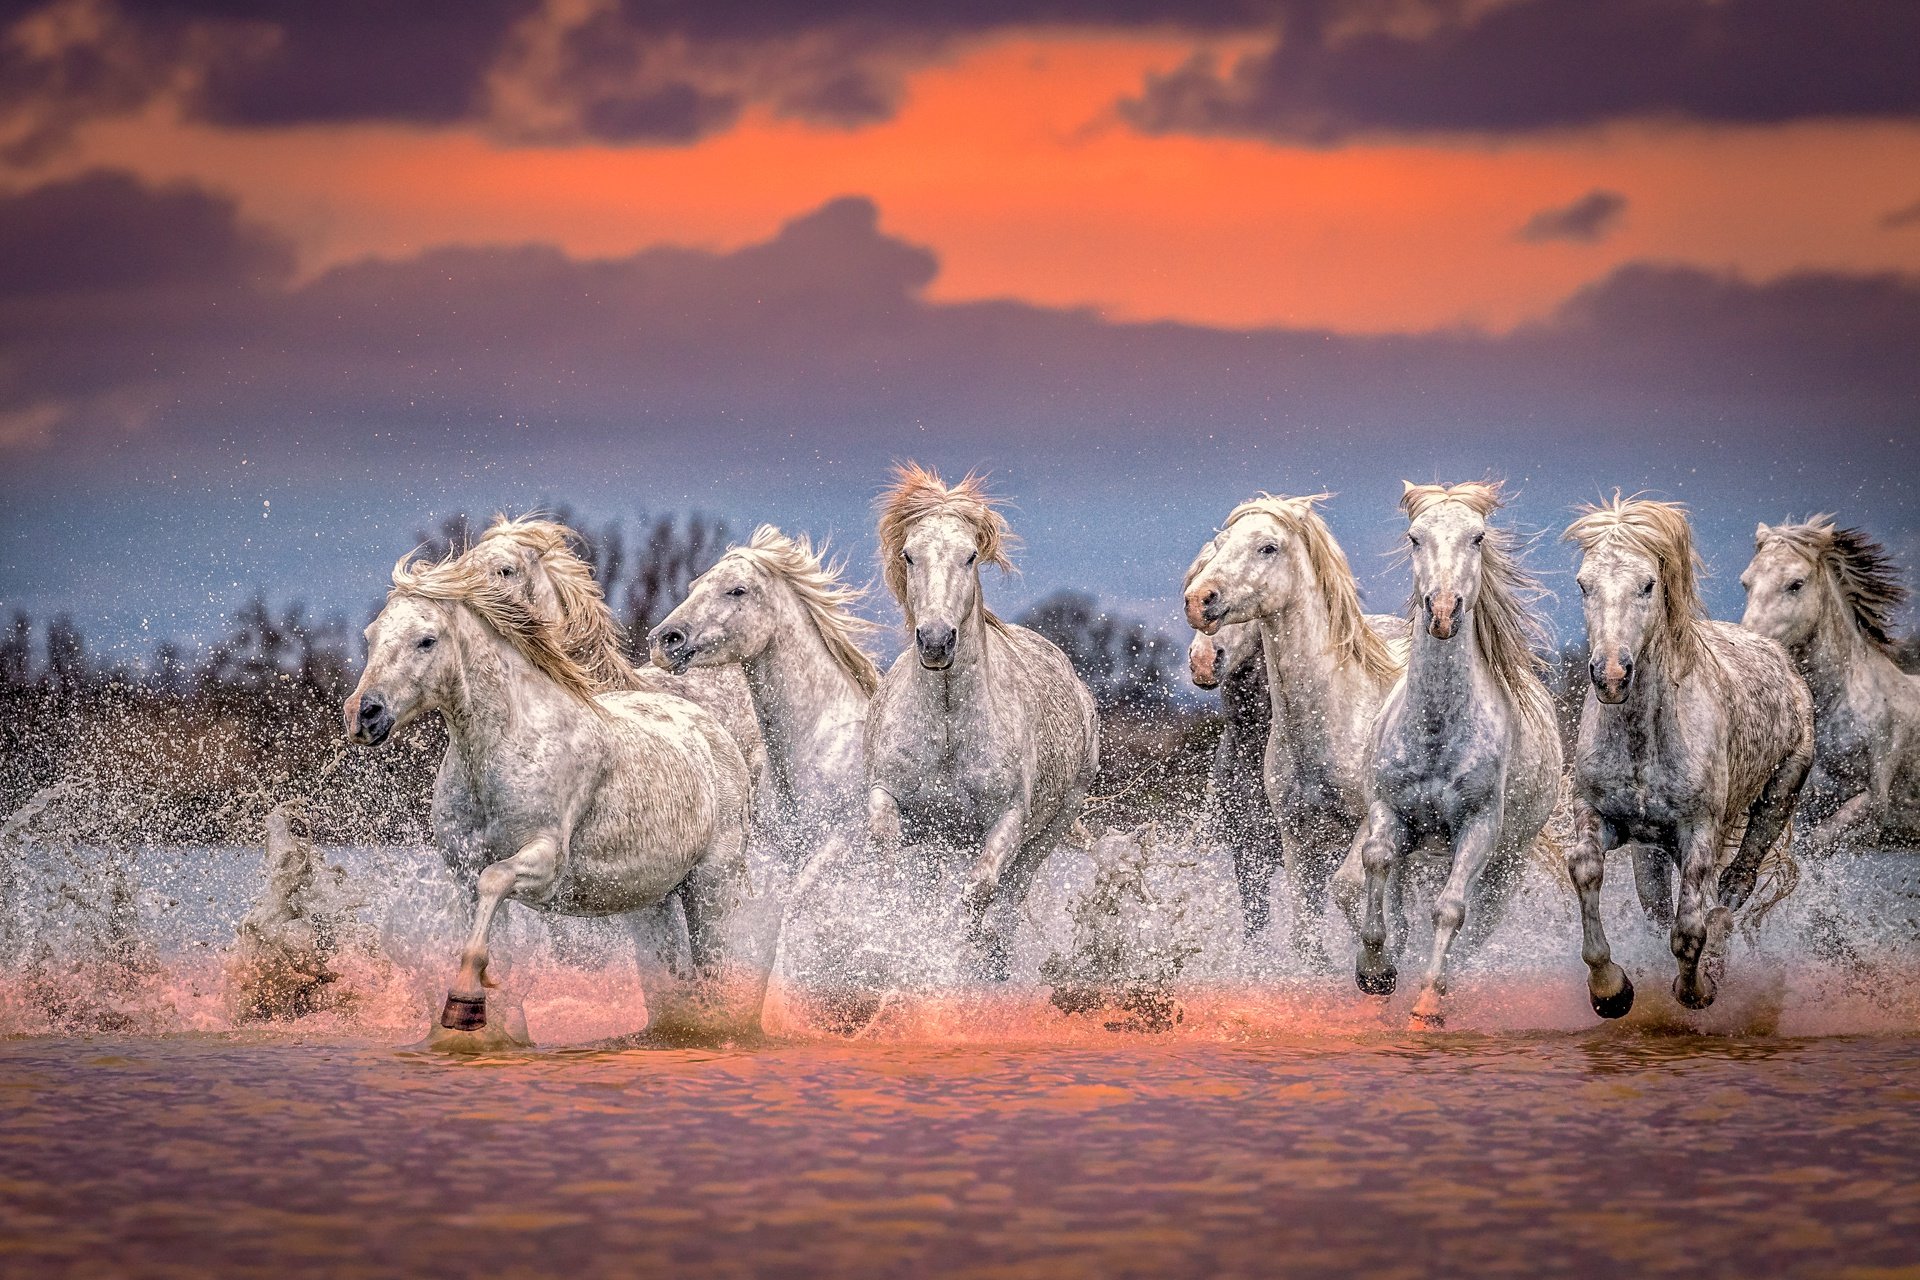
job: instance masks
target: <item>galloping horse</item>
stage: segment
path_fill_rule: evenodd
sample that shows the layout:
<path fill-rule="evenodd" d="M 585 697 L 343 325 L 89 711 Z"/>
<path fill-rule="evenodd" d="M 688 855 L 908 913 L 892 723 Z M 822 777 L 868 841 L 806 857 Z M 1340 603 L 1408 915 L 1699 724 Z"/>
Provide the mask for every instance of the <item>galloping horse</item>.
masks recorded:
<path fill-rule="evenodd" d="M 1565 534 L 1584 554 L 1576 577 L 1583 599 L 1591 658 L 1573 773 L 1577 835 L 1568 853 L 1568 870 L 1580 897 L 1590 999 L 1600 1017 L 1621 1017 L 1633 1006 L 1633 985 L 1612 958 L 1599 913 L 1606 852 L 1635 841 L 1639 896 L 1657 923 L 1671 910 L 1671 948 L 1679 965 L 1673 995 L 1695 1010 L 1712 1003 L 1731 913 L 1747 902 L 1761 862 L 1785 832 L 1813 754 L 1812 704 L 1807 687 L 1780 645 L 1740 626 L 1706 620 L 1696 585 L 1698 559 L 1684 506 L 1616 496 L 1611 502 L 1587 506 Z M 1674 863 L 1681 873 L 1676 911 L 1671 883 Z"/>
<path fill-rule="evenodd" d="M 1526 851 L 1541 833 L 1558 794 L 1562 754 L 1538 650 L 1544 647 L 1545 633 L 1527 606 L 1543 592 L 1518 564 L 1510 532 L 1487 523 L 1502 504 L 1499 482 L 1473 482 L 1453 486 L 1405 484 L 1402 505 L 1409 519 L 1408 547 L 1413 569 L 1413 633 L 1405 676 L 1390 692 L 1376 723 L 1372 752 L 1368 820 L 1360 848 L 1367 893 L 1356 979 L 1364 992 L 1387 995 L 1397 979 L 1388 951 L 1387 882 L 1423 840 L 1442 841 L 1450 847 L 1451 869 L 1433 907 L 1435 932 L 1429 964 L 1412 1014 L 1416 1025 L 1441 1026 L 1449 951 L 1465 924 L 1474 938 L 1489 932 L 1520 875 Z"/>
<path fill-rule="evenodd" d="M 914 647 L 894 662 L 873 699 L 867 725 L 869 850 L 877 862 L 896 861 L 903 842 L 933 837 L 958 844 L 970 857 L 964 901 L 985 975 L 1004 980 L 1015 911 L 1024 900 L 1039 866 L 1074 822 L 1098 766 L 1098 725 L 1094 699 L 1059 649 L 1031 630 L 1005 623 L 984 606 L 979 576 L 983 564 L 1008 568 L 1009 528 L 974 474 L 949 487 L 936 474 L 907 463 L 882 499 L 878 530 L 885 582 L 902 609 Z"/>
<path fill-rule="evenodd" d="M 1883 547 L 1859 529 L 1837 528 L 1829 515 L 1796 525 L 1757 526 L 1755 556 L 1741 579 L 1749 595 L 1743 625 L 1782 643 L 1809 687 L 1814 705 L 1814 759 L 1797 814 L 1799 843 L 1810 853 L 1821 854 L 1852 845 L 1910 845 L 1920 838 L 1920 678 L 1900 671 L 1889 654 L 1892 616 L 1908 595 Z"/>
<path fill-rule="evenodd" d="M 1403 667 L 1405 620 L 1364 614 L 1351 567 L 1316 507 L 1330 495 L 1300 497 L 1259 496 L 1233 509 L 1215 542 L 1215 553 L 1186 584 L 1184 603 L 1192 629 L 1210 637 L 1226 626 L 1255 623 L 1261 634 L 1271 702 L 1271 722 L 1264 752 L 1264 786 L 1280 831 L 1282 857 L 1293 905 L 1292 946 L 1304 958 L 1326 961 L 1316 933 L 1333 871 L 1349 853 L 1365 813 L 1365 769 L 1370 731 L 1382 701 Z M 1348 890 L 1350 917 L 1358 901 L 1358 876 Z"/>
<path fill-rule="evenodd" d="M 1210 767 L 1203 818 L 1214 836 L 1225 843 L 1231 855 L 1242 913 L 1243 935 L 1250 939 L 1265 929 L 1270 919 L 1272 879 L 1281 862 L 1281 836 L 1265 791 L 1264 760 L 1273 715 L 1260 628 L 1252 622 L 1219 627 L 1212 636 L 1196 632 L 1188 650 L 1191 681 L 1199 688 L 1219 691 L 1224 721 Z M 1184 582 L 1188 586 L 1214 554 L 1215 546 L 1210 540 L 1190 567 Z"/>
<path fill-rule="evenodd" d="M 790 538 L 771 525 L 762 525 L 746 546 L 732 548 L 691 586 L 688 597 L 652 631 L 652 661 L 677 676 L 691 669 L 735 664 L 743 670 L 768 758 L 771 807 L 763 819 L 785 849 L 793 869 L 858 825 L 866 779 L 864 734 L 869 701 L 879 684 L 879 673 L 858 640 L 878 628 L 849 611 L 861 593 L 840 581 L 839 566 L 824 565 L 806 537 Z"/>
<path fill-rule="evenodd" d="M 465 554 L 517 593 L 535 614 L 556 624 L 563 648 L 589 676 L 598 691 L 634 690 L 675 694 L 706 708 L 734 737 L 756 783 L 756 796 L 765 795 L 766 752 L 742 675 L 734 669 L 700 670 L 679 679 L 650 667 L 636 668 L 622 652 L 618 626 L 589 565 L 575 551 L 581 536 L 565 525 L 543 519 L 498 517 Z"/>
<path fill-rule="evenodd" d="M 561 914 L 601 917 L 659 905 L 673 894 L 683 902 L 695 969 L 708 983 L 744 978 L 751 1021 L 756 1020 L 764 973 L 730 974 L 729 946 L 746 873 L 744 844 L 750 806 L 747 769 L 731 736 L 702 708 L 677 697 L 636 692 L 597 693 L 593 676 L 570 656 L 559 629 L 528 607 L 522 594 L 473 559 L 462 557 L 434 564 L 399 562 L 386 605 L 367 629 L 368 663 L 343 712 L 349 738 L 376 746 L 412 719 L 438 710 L 450 738 L 436 781 L 431 818 L 443 858 L 476 899 L 472 929 L 438 1024 L 454 1032 L 485 1029 L 489 929 L 501 903 L 509 899 Z M 649 1007 L 657 1018 L 668 991 L 648 990 Z"/>

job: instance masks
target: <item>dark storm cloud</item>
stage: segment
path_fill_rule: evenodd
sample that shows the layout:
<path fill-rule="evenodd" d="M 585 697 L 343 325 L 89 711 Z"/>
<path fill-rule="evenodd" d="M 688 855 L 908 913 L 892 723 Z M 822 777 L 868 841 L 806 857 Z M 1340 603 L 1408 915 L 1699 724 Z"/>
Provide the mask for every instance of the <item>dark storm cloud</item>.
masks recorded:
<path fill-rule="evenodd" d="M 1358 134 L 1443 132 L 1508 133 L 1590 125 L 1624 117 L 1673 117 L 1721 123 L 1762 124 L 1812 117 L 1912 117 L 1920 107 L 1920 6 L 1899 0 L 1516 0 L 1489 6 L 1431 6 L 1428 30 L 1349 29 L 1343 5 L 1306 3 L 1289 5 L 1273 48 L 1224 69 L 1205 56 L 1151 82 L 1122 112 L 1146 131 L 1231 134 L 1333 144 Z"/>
<path fill-rule="evenodd" d="M 1616 227 L 1628 203 L 1625 197 L 1613 191 L 1597 189 L 1564 206 L 1537 211 L 1515 232 L 1517 239 L 1533 243 L 1568 241 L 1579 243 L 1596 243 Z"/>
<path fill-rule="evenodd" d="M 906 74 L 971 39 L 1024 27 L 1272 37 L 1272 48 L 1223 71 L 1205 56 L 1151 83 L 1121 112 L 1147 131 L 1224 133 L 1329 143 L 1366 132 L 1515 132 L 1651 115 L 1762 123 L 1816 116 L 1912 116 L 1920 105 L 1920 6 L 1892 0 L 1514 0 L 1489 7 L 1434 0 L 1387 6 L 1372 0 L 1011 0 L 938 6 L 844 0 L 802 5 L 760 0 L 622 0 L 558 15 L 532 0 L 343 0 L 323 5 L 274 0 L 48 0 L 0 5 L 0 160 L 42 160 L 85 121 L 173 99 L 191 116 L 225 125 L 260 127 L 371 121 L 434 125 L 474 123 L 516 142 L 689 142 L 730 127 L 750 105 L 811 122 L 852 127 L 890 117 L 902 101 Z"/>
<path fill-rule="evenodd" d="M 1095 314 L 1007 302 L 944 304 L 922 296 L 938 267 L 931 253 L 881 234 L 870 202 L 844 198 L 793 221 L 772 240 L 727 253 L 657 247 L 623 259 L 579 261 L 550 248 L 437 249 L 411 259 L 346 265 L 297 286 L 285 281 L 272 237 L 236 225 L 230 205 L 199 192 L 139 189 L 125 179 L 99 175 L 0 202 L 15 262 L 72 263 L 75 225 L 118 243 L 111 263 L 67 288 L 65 269 L 16 267 L 0 309 L 0 427 L 14 460 L 44 470 L 158 459 L 175 468 L 231 448 L 270 444 L 294 467 L 326 469 L 448 446 L 561 460 L 696 438 L 711 448 L 778 437 L 827 442 L 883 442 L 910 428 L 1036 452 L 1120 443 L 1176 452 L 1220 433 L 1255 431 L 1273 441 L 1338 431 L 1346 447 L 1388 455 L 1409 424 L 1486 440 L 1539 438 L 1616 449 L 1733 438 L 1793 455 L 1812 447 L 1807 426 L 1911 433 L 1920 396 L 1920 287 L 1907 278 L 1801 275 L 1762 285 L 1682 268 L 1628 267 L 1589 287 L 1540 322 L 1503 336 L 1458 332 L 1378 338 L 1281 329 L 1233 332 L 1184 324 L 1111 324 Z"/>

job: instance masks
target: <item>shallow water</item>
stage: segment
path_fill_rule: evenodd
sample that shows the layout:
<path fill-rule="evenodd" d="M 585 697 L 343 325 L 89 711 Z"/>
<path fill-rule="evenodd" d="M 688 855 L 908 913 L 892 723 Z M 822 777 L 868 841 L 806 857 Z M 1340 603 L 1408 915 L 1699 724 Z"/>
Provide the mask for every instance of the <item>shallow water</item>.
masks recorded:
<path fill-rule="evenodd" d="M 1080 1044 L 778 1044 L 738 1050 L 586 1049 L 460 1063 L 332 1037 L 25 1040 L 0 1045 L 0 1148 L 7 1153 L 0 1244 L 14 1274 L 420 1274 L 844 1274 L 1003 1276 L 1374 1273 L 1882 1275 L 1920 1262 L 1920 1043 L 1911 1037 L 1723 1037 L 1612 1027 L 1576 1033 Z"/>
<path fill-rule="evenodd" d="M 342 959 L 339 1005 L 290 1023 L 238 1026 L 224 998 L 220 952 L 257 881 L 257 856 L 240 850 L 34 853 L 34 897 L 9 900 L 13 945 L 86 937 L 101 866 L 119 867 L 134 959 L 115 968 L 0 969 L 0 1271 L 26 1275 L 399 1274 L 878 1274 L 1024 1276 L 1215 1274 L 1888 1274 L 1920 1262 L 1920 872 L 1911 855 L 1865 859 L 1802 887 L 1757 936 L 1738 939 L 1715 1007 L 1688 1014 L 1664 994 L 1672 958 L 1633 908 L 1624 865 L 1610 868 L 1608 922 L 1642 999 L 1623 1023 L 1599 1024 L 1587 1007 L 1570 904 L 1543 884 L 1456 983 L 1447 1033 L 1406 1033 L 1411 980 L 1390 1003 L 1359 998 L 1347 973 L 1303 977 L 1266 942 L 1239 945 L 1230 884 L 1216 858 L 1182 869 L 1130 929 L 1191 937 L 1196 955 L 1172 993 L 1180 1020 L 1163 1034 L 1121 1033 L 1052 1008 L 1035 974 L 1091 876 L 1083 854 L 1058 854 L 1029 905 L 1012 985 L 988 995 L 918 977 L 863 1039 L 851 1042 L 796 1026 L 755 1043 L 667 1049 L 633 1039 L 645 1014 L 619 930 L 512 910 L 502 934 L 510 986 L 543 1047 L 466 1061 L 412 1051 L 445 984 L 457 922 L 432 855 L 422 850 L 330 851 L 366 894 L 367 953 Z M 1808 944 L 1811 918 L 1840 912 L 1854 951 L 1842 961 Z M 953 942 L 933 927 L 889 944 L 938 952 Z"/>

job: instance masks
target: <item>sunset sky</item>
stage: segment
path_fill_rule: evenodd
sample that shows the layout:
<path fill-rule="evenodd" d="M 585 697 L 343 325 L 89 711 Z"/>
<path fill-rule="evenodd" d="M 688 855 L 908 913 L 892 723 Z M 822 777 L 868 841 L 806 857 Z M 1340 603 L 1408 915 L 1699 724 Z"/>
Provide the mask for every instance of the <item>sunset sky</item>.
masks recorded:
<path fill-rule="evenodd" d="M 412 536 L 444 515 L 569 503 L 600 518 L 694 508 L 830 534 L 868 567 L 868 504 L 892 458 L 992 471 L 1027 542 L 1022 578 L 994 589 L 1011 602 L 1078 584 L 1172 629 L 1178 571 L 1232 504 L 1258 490 L 1338 489 L 1331 514 L 1382 608 L 1397 604 L 1395 495 L 1400 479 L 1511 477 L 1521 525 L 1558 531 L 1572 503 L 1615 487 L 1658 490 L 1695 506 L 1726 614 L 1754 522 L 1833 509 L 1920 561 L 1920 7 L 1904 0 L 1040 0 L 946 6 L 501 0 L 396 4 L 59 0 L 0 8 L 0 607 L 72 612 L 85 630 L 139 647 L 162 635 L 203 635 L 255 586 L 358 612 Z M 1569 558 L 1547 541 L 1537 563 L 1552 574 Z"/>

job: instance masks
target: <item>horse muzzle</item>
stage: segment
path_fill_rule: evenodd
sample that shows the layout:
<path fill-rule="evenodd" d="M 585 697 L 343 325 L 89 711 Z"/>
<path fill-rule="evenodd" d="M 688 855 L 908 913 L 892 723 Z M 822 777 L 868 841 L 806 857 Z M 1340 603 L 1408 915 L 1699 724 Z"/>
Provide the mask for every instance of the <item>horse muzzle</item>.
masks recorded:
<path fill-rule="evenodd" d="M 1191 682 L 1198 688 L 1208 690 L 1216 688 L 1220 682 L 1220 674 L 1224 661 L 1224 652 L 1218 645 L 1194 645 L 1190 653 L 1189 662 Z"/>
<path fill-rule="evenodd" d="M 1625 701 L 1633 681 L 1634 665 L 1631 655 L 1623 649 L 1604 656 L 1595 656 L 1589 663 L 1589 673 L 1597 700 L 1606 705 L 1617 705 Z"/>
<path fill-rule="evenodd" d="M 1185 613 L 1190 627 L 1201 634 L 1211 636 L 1217 632 L 1227 612 L 1226 606 L 1217 590 L 1209 590 L 1203 593 L 1197 591 L 1185 597 Z"/>
<path fill-rule="evenodd" d="M 1455 634 L 1464 611 L 1462 598 L 1453 591 L 1440 591 L 1429 594 L 1425 600 L 1428 617 L 1428 632 L 1434 639 L 1445 640 L 1451 639 Z"/>
<path fill-rule="evenodd" d="M 390 734 L 395 724 L 395 718 L 390 708 L 378 695 L 370 693 L 359 698 L 357 708 L 350 702 L 348 706 L 349 739 L 358 745 L 377 746 L 384 742 Z"/>
<path fill-rule="evenodd" d="M 920 665 L 926 669 L 936 671 L 944 670 L 952 666 L 957 646 L 957 632 L 953 626 L 942 624 L 927 624 L 916 627 L 915 639 Z"/>
<path fill-rule="evenodd" d="M 654 664 L 674 675 L 683 675 L 691 665 L 694 651 L 687 632 L 679 628 L 668 628 L 657 632 L 650 647 L 650 655 Z"/>

